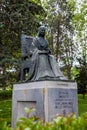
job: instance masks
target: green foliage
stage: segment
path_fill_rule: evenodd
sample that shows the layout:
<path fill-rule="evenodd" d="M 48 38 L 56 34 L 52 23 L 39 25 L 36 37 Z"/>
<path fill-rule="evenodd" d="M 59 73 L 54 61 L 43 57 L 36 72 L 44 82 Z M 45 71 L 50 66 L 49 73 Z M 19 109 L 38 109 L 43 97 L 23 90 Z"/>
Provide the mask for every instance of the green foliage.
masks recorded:
<path fill-rule="evenodd" d="M 86 86 L 87 82 L 86 84 L 87 74 L 87 27 L 86 29 L 87 23 L 87 1 L 84 0 L 81 2 L 78 1 L 79 5 L 74 15 L 73 20 L 73 24 L 75 27 L 76 34 L 75 32 L 76 39 L 75 43 L 77 53 L 76 51 L 76 53 L 77 57 L 76 55 L 77 62 L 78 62 L 80 67 L 79 68 L 80 72 L 79 75 L 77 75 L 76 79 L 80 82 L 80 86 L 84 86 L 82 87 Z"/>
<path fill-rule="evenodd" d="M 16 69 L 16 73 L 20 68 L 21 54 L 21 36 L 22 30 L 25 34 L 26 33 L 29 35 L 35 35 L 37 31 L 38 25 L 39 27 L 39 22 L 43 19 L 45 12 L 43 8 L 42 7 L 40 0 L 22 0 L 24 1 L 18 0 L 11 0 L 13 1 L 7 0 L 1 0 L 0 3 L 0 66 L 3 70 L 3 75 L 1 75 L 4 82 L 5 80 L 3 78 L 4 77 L 6 79 L 8 75 L 7 72 L 7 70 L 14 68 Z M 3 87 L 10 81 L 6 81 L 6 84 L 5 82 L 2 83 L 2 87 Z M 11 84 L 16 78 L 16 76 L 14 80 L 13 77 L 11 82 L 10 80 Z"/>
<path fill-rule="evenodd" d="M 12 98 L 12 90 L 7 90 L 3 91 L 5 90 L 0 90 L 0 100 L 9 99 L 7 98 Z"/>
<path fill-rule="evenodd" d="M 0 100 L 0 122 L 1 122 L 7 121 L 6 122 L 8 123 L 6 124 L 11 124 L 11 119 L 12 107 L 12 103 L 11 99 L 7 100 Z M 1 128 L 2 124 L 0 123 L 0 128 Z M 0 130 L 1 130 L 1 129 L 0 129 Z"/>
<path fill-rule="evenodd" d="M 41 119 L 37 120 L 36 117 L 29 117 L 28 119 L 24 118 L 20 118 L 19 121 L 19 123 L 18 121 L 15 129 L 16 130 L 87 130 L 87 113 L 84 113 L 82 116 L 78 117 L 76 117 L 76 116 L 72 114 L 67 116 L 68 117 L 62 116 L 58 116 L 55 120 L 54 118 L 53 122 L 48 122 L 44 123 Z M 1 129 L 0 130 L 11 130 L 11 128 L 6 125 L 6 122 L 3 122 L 1 126 Z"/>
<path fill-rule="evenodd" d="M 82 66 L 77 67 L 73 67 L 72 69 L 72 73 L 73 77 L 77 83 L 78 84 L 78 88 L 80 91 L 80 93 L 85 94 L 86 93 L 87 85 L 87 65 L 86 67 L 83 63 Z"/>
<path fill-rule="evenodd" d="M 80 117 L 83 113 L 87 112 L 87 94 L 85 94 L 85 96 L 84 100 L 82 94 L 79 94 L 78 97 L 78 113 Z"/>
<path fill-rule="evenodd" d="M 86 68 L 82 67 L 80 69 L 80 73 L 76 75 L 75 79 L 76 79 L 77 82 L 79 87 L 84 88 L 82 87 L 86 87 L 87 83 L 87 72 Z"/>
<path fill-rule="evenodd" d="M 71 68 L 73 64 L 75 54 L 74 56 L 74 53 L 75 49 L 74 45 L 73 36 L 74 32 L 74 28 L 72 23 L 72 19 L 74 14 L 74 12 L 76 5 L 76 1 L 74 0 L 58 0 L 60 1 L 56 0 L 49 0 L 43 3 L 44 7 L 47 12 L 46 22 L 50 28 L 49 39 L 50 47 L 52 48 L 52 52 L 53 52 L 56 58 L 56 59 L 58 62 L 61 61 L 63 66 L 64 66 L 63 70 L 66 70 L 67 77 L 70 79 L 71 79 Z"/>
<path fill-rule="evenodd" d="M 0 120 L 0 130 L 12 130 L 12 128 L 7 125 L 7 122 L 6 122 L 1 119 Z"/>
<path fill-rule="evenodd" d="M 74 80 L 76 76 L 77 75 L 80 73 L 80 70 L 75 67 L 72 67 L 71 70 L 72 76 Z"/>

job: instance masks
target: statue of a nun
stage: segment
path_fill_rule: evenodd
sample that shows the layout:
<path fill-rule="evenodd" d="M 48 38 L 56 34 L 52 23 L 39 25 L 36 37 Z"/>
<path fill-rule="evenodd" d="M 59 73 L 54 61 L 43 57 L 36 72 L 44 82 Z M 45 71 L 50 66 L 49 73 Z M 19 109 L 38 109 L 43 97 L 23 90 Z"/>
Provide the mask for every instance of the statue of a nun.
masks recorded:
<path fill-rule="evenodd" d="M 31 49 L 32 55 L 30 59 L 30 64 L 29 75 L 27 81 L 33 81 L 47 79 L 65 79 L 65 78 L 60 70 L 56 61 L 53 55 L 52 54 L 50 49 L 48 45 L 48 41 L 45 38 L 45 33 L 46 29 L 45 26 L 41 26 L 39 29 L 38 34 L 38 36 L 34 38 L 33 43 L 34 48 L 32 51 Z"/>

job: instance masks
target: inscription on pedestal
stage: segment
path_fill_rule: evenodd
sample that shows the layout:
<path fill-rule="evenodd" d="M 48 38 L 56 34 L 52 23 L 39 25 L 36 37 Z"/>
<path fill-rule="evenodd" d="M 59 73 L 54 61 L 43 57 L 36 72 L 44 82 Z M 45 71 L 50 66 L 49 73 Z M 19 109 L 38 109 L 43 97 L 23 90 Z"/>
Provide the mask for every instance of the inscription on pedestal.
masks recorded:
<path fill-rule="evenodd" d="M 72 99 L 66 99 L 60 98 L 62 99 L 55 99 L 54 102 L 55 104 L 54 109 L 56 109 L 56 111 L 60 111 L 60 108 L 62 110 L 62 114 L 66 115 L 67 113 L 66 109 L 68 109 L 68 114 L 70 110 L 70 112 L 73 112 L 73 104 Z"/>
<path fill-rule="evenodd" d="M 58 114 L 59 115 L 64 114 L 62 115 L 66 115 L 70 113 L 74 113 L 75 111 L 74 107 L 75 109 L 75 100 L 73 99 L 77 98 L 73 95 L 75 94 L 74 91 L 75 90 L 71 90 L 67 89 L 68 90 L 64 89 L 58 89 L 58 91 L 55 87 L 55 89 L 49 89 L 48 94 L 48 98 L 49 96 L 48 101 L 49 105 L 49 109 L 48 113 L 50 114 L 47 114 L 51 116 L 50 117 L 49 119 L 55 118 L 53 117 L 56 116 Z"/>
<path fill-rule="evenodd" d="M 66 112 L 66 109 L 72 109 L 69 111 L 74 111 L 72 110 L 73 108 L 73 103 L 72 98 L 69 97 L 69 92 L 67 91 L 68 92 L 64 91 L 59 91 L 59 97 L 58 95 L 59 98 L 54 99 L 55 106 L 54 107 L 56 108 L 53 108 L 58 110 L 59 109 L 63 109 L 63 113 L 65 116 Z"/>

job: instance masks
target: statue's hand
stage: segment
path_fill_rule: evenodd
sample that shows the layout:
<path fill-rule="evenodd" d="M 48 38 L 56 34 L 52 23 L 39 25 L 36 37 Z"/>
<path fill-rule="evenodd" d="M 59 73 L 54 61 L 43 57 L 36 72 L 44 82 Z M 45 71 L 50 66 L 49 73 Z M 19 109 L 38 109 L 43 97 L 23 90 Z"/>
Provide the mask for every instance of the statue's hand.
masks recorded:
<path fill-rule="evenodd" d="M 48 48 L 44 50 L 35 49 L 35 53 L 36 52 L 40 54 L 51 54 L 51 50 Z"/>
<path fill-rule="evenodd" d="M 48 51 L 44 50 L 38 50 L 38 53 L 41 54 L 48 54 Z"/>

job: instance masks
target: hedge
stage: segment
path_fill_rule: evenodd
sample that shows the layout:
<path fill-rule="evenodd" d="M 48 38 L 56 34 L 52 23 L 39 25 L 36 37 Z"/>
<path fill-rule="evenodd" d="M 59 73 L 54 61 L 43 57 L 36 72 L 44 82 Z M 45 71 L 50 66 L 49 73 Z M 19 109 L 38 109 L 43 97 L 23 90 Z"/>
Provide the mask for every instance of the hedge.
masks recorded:
<path fill-rule="evenodd" d="M 34 117 L 33 115 L 33 117 L 25 118 L 20 118 L 19 121 L 18 121 L 15 129 L 13 129 L 9 126 L 7 126 L 7 123 L 2 121 L 0 121 L 1 122 L 0 125 L 0 130 L 87 130 L 87 113 L 84 113 L 82 116 L 78 117 L 77 117 L 73 114 L 68 115 L 67 117 L 62 115 L 61 116 L 57 116 L 52 122 L 48 122 L 44 123 L 43 120 L 39 119 L 38 117 Z"/>

